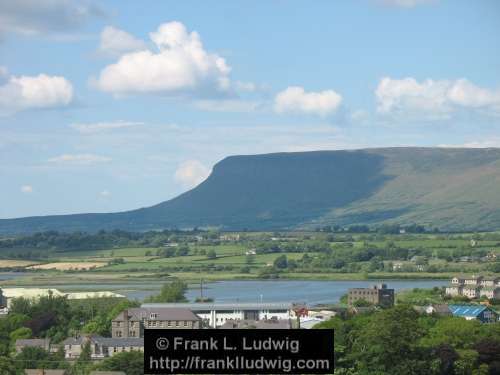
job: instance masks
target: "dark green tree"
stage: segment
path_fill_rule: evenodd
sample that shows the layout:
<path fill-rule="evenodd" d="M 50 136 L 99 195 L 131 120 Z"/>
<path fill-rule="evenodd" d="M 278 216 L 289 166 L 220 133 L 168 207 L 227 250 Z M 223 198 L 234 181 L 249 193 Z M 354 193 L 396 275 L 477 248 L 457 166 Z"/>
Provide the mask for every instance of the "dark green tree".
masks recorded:
<path fill-rule="evenodd" d="M 142 352 L 132 351 L 130 352 L 124 352 L 118 353 L 109 358 L 106 359 L 96 366 L 96 369 L 102 371 L 122 371 L 129 375 L 144 375 L 144 355 Z"/>

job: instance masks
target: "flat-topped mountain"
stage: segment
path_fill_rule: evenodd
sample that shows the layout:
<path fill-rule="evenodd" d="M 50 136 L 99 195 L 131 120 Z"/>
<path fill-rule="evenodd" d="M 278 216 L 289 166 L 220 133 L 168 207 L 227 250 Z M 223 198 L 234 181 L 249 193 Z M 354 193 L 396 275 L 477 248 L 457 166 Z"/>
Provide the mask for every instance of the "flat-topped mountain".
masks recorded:
<path fill-rule="evenodd" d="M 175 198 L 150 207 L 119 213 L 61 215 L 0 220 L 0 233 L 16 233 L 48 230 L 71 231 L 91 231 L 115 229 L 138 231 L 171 228 L 216 227 L 231 230 L 244 230 L 311 228 L 321 225 L 379 224 L 383 223 L 418 224 L 448 230 L 500 230 L 500 149 L 428 148 L 416 148 L 402 147 L 358 150 L 285 153 L 228 157 L 216 164 L 210 176 L 201 184 Z"/>

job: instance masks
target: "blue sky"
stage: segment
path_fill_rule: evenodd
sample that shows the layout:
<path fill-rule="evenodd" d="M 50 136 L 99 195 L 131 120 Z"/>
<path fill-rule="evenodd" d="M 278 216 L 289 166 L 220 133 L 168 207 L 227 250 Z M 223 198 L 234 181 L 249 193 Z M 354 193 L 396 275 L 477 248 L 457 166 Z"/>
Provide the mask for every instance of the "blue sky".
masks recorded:
<path fill-rule="evenodd" d="M 229 155 L 274 152 L 395 146 L 500 147 L 500 5 L 499 1 L 389 0 L 319 1 L 126 1 L 0 0 L 0 218 L 53 214 L 118 211 L 151 205 L 175 196 L 204 180 L 215 163 Z"/>

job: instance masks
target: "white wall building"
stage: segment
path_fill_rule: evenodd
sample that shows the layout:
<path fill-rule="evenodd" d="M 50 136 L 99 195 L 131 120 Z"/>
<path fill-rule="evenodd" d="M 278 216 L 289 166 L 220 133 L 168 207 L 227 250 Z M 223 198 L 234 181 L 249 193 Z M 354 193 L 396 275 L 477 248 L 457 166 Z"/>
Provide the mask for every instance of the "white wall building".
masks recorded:
<path fill-rule="evenodd" d="M 295 316 L 293 312 L 292 304 L 288 303 L 147 303 L 140 306 L 144 308 L 186 308 L 190 310 L 202 319 L 205 325 L 214 328 L 221 326 L 226 322 L 232 320 L 238 321 L 243 320 L 264 320 L 273 319 L 288 320 Z"/>

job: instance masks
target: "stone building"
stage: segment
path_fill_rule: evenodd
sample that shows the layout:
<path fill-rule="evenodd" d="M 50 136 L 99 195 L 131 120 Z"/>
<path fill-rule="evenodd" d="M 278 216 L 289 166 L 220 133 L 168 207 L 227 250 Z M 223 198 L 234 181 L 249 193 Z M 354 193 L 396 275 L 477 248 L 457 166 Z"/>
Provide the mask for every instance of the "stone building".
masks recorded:
<path fill-rule="evenodd" d="M 119 338 L 136 337 L 134 338 L 144 337 L 144 328 L 153 329 L 172 329 L 170 328 L 196 329 L 201 328 L 201 319 L 190 310 L 185 308 L 144 308 L 133 308 L 127 309 L 118 314 L 112 322 L 112 338 Z"/>
<path fill-rule="evenodd" d="M 348 305 L 353 306 L 356 301 L 363 300 L 373 305 L 378 305 L 386 307 L 394 306 L 394 289 L 388 289 L 386 284 L 377 284 L 370 288 L 353 288 L 349 289 L 348 294 Z"/>

